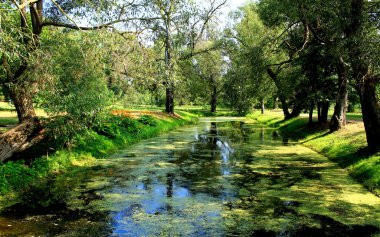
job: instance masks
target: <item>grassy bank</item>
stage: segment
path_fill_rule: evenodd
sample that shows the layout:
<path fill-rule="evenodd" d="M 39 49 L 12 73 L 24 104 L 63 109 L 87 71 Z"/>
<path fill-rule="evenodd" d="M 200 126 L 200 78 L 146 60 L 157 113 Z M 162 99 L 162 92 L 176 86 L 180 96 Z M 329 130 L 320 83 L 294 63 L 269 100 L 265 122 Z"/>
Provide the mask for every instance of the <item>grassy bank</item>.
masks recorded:
<path fill-rule="evenodd" d="M 22 161 L 16 162 L 8 162 L 4 164 L 0 164 L 0 209 L 11 204 L 19 201 L 32 186 L 40 185 L 44 185 L 53 178 L 63 181 L 57 186 L 62 190 L 62 185 L 66 185 L 71 180 L 80 180 L 80 176 L 84 176 L 88 168 L 96 165 L 98 158 L 105 158 L 119 149 L 124 148 L 141 140 L 153 137 L 183 125 L 192 123 L 197 120 L 197 116 L 187 112 L 179 112 L 177 117 L 162 114 L 156 115 L 144 115 L 133 118 L 121 115 L 112 116 L 100 126 L 84 134 L 77 137 L 71 149 L 62 149 L 42 157 L 36 159 L 32 164 L 27 166 Z"/>
<path fill-rule="evenodd" d="M 266 125 L 277 128 L 283 136 L 295 139 L 304 145 L 324 155 L 344 168 L 348 169 L 351 176 L 362 184 L 368 189 L 379 196 L 380 194 L 380 153 L 374 154 L 369 154 L 366 149 L 366 138 L 363 123 L 360 121 L 350 121 L 344 129 L 334 133 L 330 133 L 327 126 L 323 127 L 319 126 L 308 126 L 308 118 L 304 117 L 300 117 L 285 121 L 283 119 L 283 114 L 279 111 L 270 111 L 262 116 L 259 112 L 251 113 L 248 117 Z"/>

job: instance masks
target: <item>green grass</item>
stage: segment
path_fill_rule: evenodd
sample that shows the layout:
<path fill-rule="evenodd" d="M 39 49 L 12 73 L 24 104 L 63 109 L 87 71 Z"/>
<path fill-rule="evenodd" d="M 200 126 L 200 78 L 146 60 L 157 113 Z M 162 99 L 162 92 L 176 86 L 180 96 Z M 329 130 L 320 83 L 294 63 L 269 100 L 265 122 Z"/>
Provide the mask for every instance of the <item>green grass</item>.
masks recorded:
<path fill-rule="evenodd" d="M 306 146 L 324 155 L 341 166 L 343 168 L 347 168 L 351 176 L 364 185 L 368 189 L 379 196 L 380 194 L 380 153 L 374 154 L 369 153 L 366 148 L 366 138 L 363 124 L 359 121 L 347 124 L 345 128 L 337 132 L 330 133 L 327 126 L 308 125 L 308 118 L 303 116 L 288 120 L 283 120 L 283 114 L 279 111 L 270 111 L 266 114 L 262 115 L 256 111 L 246 117 L 256 120 L 261 123 L 277 128 L 283 136 L 294 139 Z M 350 114 L 348 120 L 361 120 L 361 114 Z"/>
<path fill-rule="evenodd" d="M 351 120 L 362 121 L 363 118 L 361 113 L 347 113 L 347 120 Z"/>
<path fill-rule="evenodd" d="M 51 177 L 63 179 L 72 180 L 72 178 L 84 173 L 92 166 L 96 164 L 96 158 L 106 158 L 117 150 L 138 142 L 144 139 L 153 137 L 183 125 L 195 122 L 199 117 L 195 115 L 187 112 L 177 112 L 182 118 L 169 117 L 161 118 L 145 117 L 145 119 L 130 119 L 131 125 L 134 129 L 116 124 L 112 122 L 102 127 L 106 132 L 103 131 L 102 135 L 92 130 L 83 135 L 77 137 L 74 148 L 70 150 L 66 149 L 60 150 L 54 153 L 38 158 L 31 165 L 25 165 L 24 161 L 12 162 L 8 162 L 4 164 L 0 164 L 0 209 L 10 205 L 18 201 L 31 185 L 44 185 Z"/>

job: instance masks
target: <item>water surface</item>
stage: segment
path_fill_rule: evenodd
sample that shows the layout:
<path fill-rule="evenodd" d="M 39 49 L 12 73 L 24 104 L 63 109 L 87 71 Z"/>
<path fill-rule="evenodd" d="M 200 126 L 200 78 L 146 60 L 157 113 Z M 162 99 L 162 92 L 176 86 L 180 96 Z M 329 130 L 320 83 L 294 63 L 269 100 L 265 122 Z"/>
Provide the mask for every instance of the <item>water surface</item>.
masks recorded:
<path fill-rule="evenodd" d="M 4 211 L 0 218 L 0 236 L 358 236 L 379 235 L 380 219 L 380 199 L 367 191 L 349 177 L 347 172 L 325 158 L 309 149 L 297 144 L 286 142 L 271 129 L 258 124 L 235 118 L 204 118 L 198 125 L 185 127 L 153 139 L 144 141 L 118 153 L 106 160 L 102 160 L 75 180 L 61 180 L 60 185 L 53 184 L 35 192 L 22 203 Z"/>

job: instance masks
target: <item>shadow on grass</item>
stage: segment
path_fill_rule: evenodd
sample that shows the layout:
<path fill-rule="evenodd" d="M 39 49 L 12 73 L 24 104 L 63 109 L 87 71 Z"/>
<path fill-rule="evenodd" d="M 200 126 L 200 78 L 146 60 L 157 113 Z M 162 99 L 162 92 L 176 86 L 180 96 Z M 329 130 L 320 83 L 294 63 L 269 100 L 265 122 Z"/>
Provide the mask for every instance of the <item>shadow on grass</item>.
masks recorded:
<path fill-rule="evenodd" d="M 357 163 L 362 160 L 367 159 L 373 155 L 377 153 L 373 151 L 365 147 L 366 148 L 361 148 L 355 152 L 347 154 L 341 156 L 337 156 L 334 158 L 332 158 L 330 159 L 337 163 L 343 168 L 346 168 L 352 165 Z M 342 149 L 349 148 L 351 147 L 348 145 L 345 146 L 342 146 Z"/>
<path fill-rule="evenodd" d="M 280 132 L 284 135 L 292 139 L 298 140 L 302 140 L 307 138 L 308 137 L 313 137 L 309 140 L 305 141 L 305 142 L 317 139 L 325 136 L 331 133 L 328 130 L 326 133 L 326 129 L 328 129 L 328 125 L 326 124 L 317 124 L 319 123 L 308 124 L 308 120 L 305 118 L 294 118 L 296 119 L 287 120 L 283 120 L 275 123 L 275 127 L 279 127 Z M 318 134 L 322 132 L 323 134 L 316 136 Z"/>
<path fill-rule="evenodd" d="M 14 118 L 0 117 L 0 126 L 13 125 L 17 124 L 18 122 L 17 118 L 16 117 Z"/>
<path fill-rule="evenodd" d="M 309 147 L 326 156 L 331 160 L 343 168 L 351 167 L 349 172 L 353 178 L 362 184 L 376 195 L 379 195 L 378 190 L 379 185 L 378 180 L 376 177 L 378 174 L 376 170 L 377 165 L 376 161 L 370 161 L 377 152 L 373 151 L 366 147 L 362 137 L 363 131 L 344 132 L 343 134 L 330 132 L 328 124 L 321 125 L 316 123 L 309 125 L 307 118 L 294 118 L 296 119 L 284 120 L 271 124 L 271 126 L 277 127 L 284 138 L 296 140 Z"/>

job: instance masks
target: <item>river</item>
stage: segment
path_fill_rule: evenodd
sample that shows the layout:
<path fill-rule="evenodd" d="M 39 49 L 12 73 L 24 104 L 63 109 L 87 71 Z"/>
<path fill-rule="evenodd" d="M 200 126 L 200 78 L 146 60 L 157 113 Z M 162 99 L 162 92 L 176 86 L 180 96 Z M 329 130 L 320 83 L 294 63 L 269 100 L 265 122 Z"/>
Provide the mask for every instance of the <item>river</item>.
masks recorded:
<path fill-rule="evenodd" d="M 369 192 L 349 177 L 347 172 L 314 151 L 281 137 L 272 129 L 251 121 L 237 118 L 202 118 L 198 124 L 184 127 L 152 139 L 143 141 L 99 162 L 75 179 L 52 181 L 52 185 L 36 191 L 22 203 L 16 205 L 3 212 L 0 216 L 0 236 L 360 236 L 380 235 L 380 199 Z"/>

